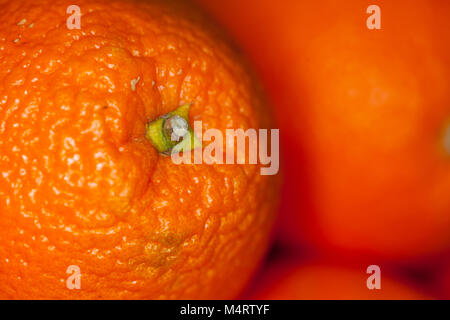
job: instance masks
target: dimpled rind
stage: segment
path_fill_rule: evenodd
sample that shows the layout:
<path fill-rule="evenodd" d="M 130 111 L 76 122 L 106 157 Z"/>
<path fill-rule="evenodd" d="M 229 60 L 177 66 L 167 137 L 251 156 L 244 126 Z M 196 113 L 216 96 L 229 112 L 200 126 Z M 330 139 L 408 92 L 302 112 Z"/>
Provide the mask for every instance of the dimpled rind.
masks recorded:
<path fill-rule="evenodd" d="M 259 165 L 176 165 L 167 157 L 161 157 L 145 138 L 145 124 L 185 103 L 192 103 L 189 119 L 203 121 L 203 129 L 216 128 L 224 132 L 226 128 L 269 128 L 271 124 L 261 92 L 237 54 L 205 18 L 189 5 L 168 1 L 75 1 L 81 10 L 81 29 L 69 30 L 66 25 L 68 7 L 72 1 L 0 1 L 0 299 L 119 299 L 234 298 L 243 288 L 259 263 L 266 249 L 273 220 L 278 178 L 271 176 L 261 176 Z M 66 269 L 71 265 L 80 266 L 81 289 L 68 290 Z"/>

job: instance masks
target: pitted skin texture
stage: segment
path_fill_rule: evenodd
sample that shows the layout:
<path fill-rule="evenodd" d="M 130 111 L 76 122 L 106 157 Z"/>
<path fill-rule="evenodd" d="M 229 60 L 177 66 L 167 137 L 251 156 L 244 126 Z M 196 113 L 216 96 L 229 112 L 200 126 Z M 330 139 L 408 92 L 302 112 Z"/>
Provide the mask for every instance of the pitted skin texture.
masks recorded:
<path fill-rule="evenodd" d="M 203 129 L 216 128 L 225 133 L 226 128 L 269 128 L 271 124 L 261 92 L 239 56 L 206 19 L 188 4 L 168 1 L 75 1 L 81 10 L 81 29 L 69 30 L 66 25 L 68 7 L 73 1 L 0 1 L 0 299 L 120 299 L 235 298 L 243 288 L 262 258 L 269 239 L 277 193 L 277 177 L 260 175 L 260 165 L 175 165 L 170 158 L 160 155 L 145 138 L 145 124 L 185 103 L 192 103 L 189 119 L 203 121 Z M 69 290 L 66 285 L 69 265 L 79 266 L 81 271 L 81 290 Z"/>

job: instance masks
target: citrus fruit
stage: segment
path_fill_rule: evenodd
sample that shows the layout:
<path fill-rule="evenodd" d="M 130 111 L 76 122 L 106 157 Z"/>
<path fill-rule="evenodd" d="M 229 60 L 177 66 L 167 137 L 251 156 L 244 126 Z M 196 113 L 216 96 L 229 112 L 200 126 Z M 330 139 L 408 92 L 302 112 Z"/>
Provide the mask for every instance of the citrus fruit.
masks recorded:
<path fill-rule="evenodd" d="M 329 252 L 407 261 L 417 260 L 426 255 L 437 255 L 450 247 L 450 45 L 450 4 L 445 1 L 377 1 L 381 19 L 381 30 L 368 29 L 366 22 L 373 13 L 367 14 L 368 1 L 284 1 L 277 4 L 270 0 L 246 1 L 208 1 L 201 1 L 230 31 L 249 54 L 262 75 L 276 105 L 282 142 L 289 155 L 285 157 L 286 185 L 283 193 L 280 236 L 288 243 L 306 244 L 325 249 Z"/>
<path fill-rule="evenodd" d="M 272 123 L 262 92 L 240 56 L 217 29 L 192 5 L 174 1 L 122 1 L 78 0 L 74 8 L 71 1 L 0 1 L 0 299 L 124 299 L 233 298 L 240 292 L 259 263 L 268 243 L 277 194 L 276 176 L 260 175 L 259 165 L 243 164 L 175 164 L 170 157 L 159 152 L 146 135 L 149 124 L 187 104 L 189 125 L 194 121 L 202 121 L 202 131 L 213 128 L 223 132 L 227 129 L 270 128 Z"/>
<path fill-rule="evenodd" d="M 425 299 L 429 297 L 416 289 L 392 277 L 386 276 L 381 268 L 380 289 L 369 289 L 367 285 L 368 279 L 371 275 L 367 273 L 364 269 L 359 270 L 351 267 L 334 265 L 323 262 L 309 262 L 305 263 L 291 259 L 286 259 L 280 261 L 272 262 L 259 277 L 261 283 L 254 288 L 251 298 L 269 300 L 406 300 Z M 371 284 L 373 280 L 368 280 Z"/>

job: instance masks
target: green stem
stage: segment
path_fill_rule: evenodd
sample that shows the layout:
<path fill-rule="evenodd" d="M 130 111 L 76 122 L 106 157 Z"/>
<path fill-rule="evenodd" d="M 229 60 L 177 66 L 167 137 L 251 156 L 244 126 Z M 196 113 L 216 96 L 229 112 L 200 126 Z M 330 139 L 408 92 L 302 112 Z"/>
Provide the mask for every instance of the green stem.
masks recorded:
<path fill-rule="evenodd" d="M 146 133 L 145 137 L 149 140 L 159 153 L 167 155 L 173 153 L 184 151 L 190 151 L 190 150 L 202 147 L 201 141 L 195 135 L 189 123 L 189 112 L 190 104 L 186 104 L 177 108 L 177 109 L 162 116 L 149 123 L 146 128 Z"/>

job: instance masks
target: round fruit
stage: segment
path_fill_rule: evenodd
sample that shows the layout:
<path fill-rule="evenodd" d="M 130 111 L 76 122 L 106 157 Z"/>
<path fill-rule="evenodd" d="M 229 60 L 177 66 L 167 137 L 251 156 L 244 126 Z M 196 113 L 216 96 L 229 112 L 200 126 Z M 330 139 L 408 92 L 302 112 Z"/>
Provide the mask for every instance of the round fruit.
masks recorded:
<path fill-rule="evenodd" d="M 443 1 L 377 1 L 381 14 L 381 30 L 369 30 L 366 26 L 368 2 L 360 0 L 343 1 L 284 1 L 277 4 L 269 0 L 239 1 L 209 1 L 201 1 L 225 23 L 256 63 L 276 103 L 282 141 L 291 155 L 285 158 L 286 181 L 280 234 L 289 242 L 310 243 L 336 253 L 338 249 L 355 254 L 394 259 L 408 259 L 441 252 L 450 247 L 450 47 L 450 3 Z"/>
<path fill-rule="evenodd" d="M 321 263 L 313 263 L 303 264 L 292 259 L 274 263 L 265 270 L 260 277 L 262 283 L 255 288 L 252 298 L 256 299 L 273 300 L 384 300 L 423 299 L 427 297 L 421 294 L 416 290 L 410 287 L 384 275 L 382 270 L 381 273 L 380 289 L 368 289 L 367 280 L 371 275 L 366 273 L 366 270 L 360 270 L 339 266 L 334 266 Z"/>
<path fill-rule="evenodd" d="M 81 12 L 80 29 L 76 28 L 77 10 L 70 1 L 0 1 L 0 284 L 0 298 L 29 299 L 45 298 L 70 299 L 233 298 L 239 293 L 260 261 L 268 242 L 277 192 L 275 177 L 260 175 L 260 165 L 176 164 L 170 158 L 159 153 L 146 137 L 146 125 L 186 104 L 190 104 L 189 119 L 202 121 L 202 129 L 214 128 L 224 132 L 226 128 L 269 128 L 271 123 L 262 94 L 239 57 L 210 23 L 190 5 L 175 1 L 118 1 L 80 0 L 75 2 Z"/>

